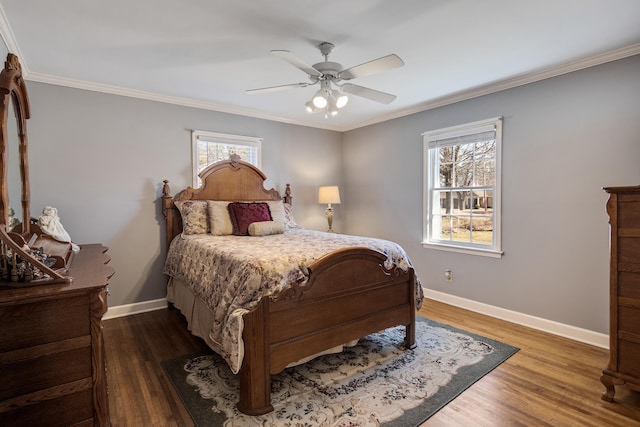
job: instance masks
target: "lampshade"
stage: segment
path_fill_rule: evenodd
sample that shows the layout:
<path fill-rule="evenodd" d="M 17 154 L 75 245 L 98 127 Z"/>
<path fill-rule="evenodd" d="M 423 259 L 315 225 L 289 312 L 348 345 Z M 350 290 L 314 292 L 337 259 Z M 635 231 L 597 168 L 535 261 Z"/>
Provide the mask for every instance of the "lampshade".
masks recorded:
<path fill-rule="evenodd" d="M 318 203 L 323 204 L 340 204 L 341 200 L 340 199 L 339 189 L 338 186 L 324 186 L 319 188 Z"/>

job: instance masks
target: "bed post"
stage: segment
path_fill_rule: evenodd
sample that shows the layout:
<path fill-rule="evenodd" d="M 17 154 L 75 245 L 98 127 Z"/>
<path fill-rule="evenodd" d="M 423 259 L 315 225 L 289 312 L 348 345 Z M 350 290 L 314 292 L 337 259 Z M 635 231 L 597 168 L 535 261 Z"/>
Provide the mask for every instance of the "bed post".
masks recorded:
<path fill-rule="evenodd" d="M 410 349 L 416 348 L 416 303 L 417 286 L 419 286 L 416 279 L 415 270 L 411 268 L 411 272 L 409 280 L 410 304 L 409 308 L 411 321 L 410 324 L 406 325 L 405 348 Z"/>
<path fill-rule="evenodd" d="M 173 198 L 170 193 L 169 182 L 167 179 L 163 180 L 162 197 L 162 212 L 166 220 L 166 249 L 168 250 L 170 244 L 173 238 L 180 232 L 179 227 L 179 222 L 180 218 L 177 214 L 178 212 L 173 202 Z"/>
<path fill-rule="evenodd" d="M 288 183 L 287 182 L 283 198 L 283 202 L 288 204 L 291 205 L 292 203 L 292 198 L 290 184 Z"/>
<path fill-rule="evenodd" d="M 237 407 L 239 411 L 251 416 L 262 415 L 274 410 L 271 404 L 270 369 L 270 354 L 268 346 L 269 340 L 268 334 L 269 328 L 268 322 L 269 298 L 262 298 L 258 305 L 251 311 L 243 316 L 243 324 L 244 356 L 242 366 L 239 373 L 240 377 L 240 397 Z"/>

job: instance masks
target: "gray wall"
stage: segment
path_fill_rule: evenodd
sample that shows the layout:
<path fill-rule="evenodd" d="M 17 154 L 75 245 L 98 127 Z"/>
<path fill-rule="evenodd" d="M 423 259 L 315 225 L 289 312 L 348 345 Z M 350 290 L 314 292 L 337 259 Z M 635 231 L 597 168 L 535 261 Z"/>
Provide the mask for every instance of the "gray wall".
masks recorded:
<path fill-rule="evenodd" d="M 286 183 L 292 184 L 296 220 L 304 227 L 322 229 L 326 223 L 322 207 L 317 204 L 317 188 L 328 183 L 341 183 L 341 133 L 308 128 L 233 115 L 32 82 L 27 82 L 31 104 L 32 117 L 29 121 L 31 193 L 32 216 L 38 216 L 47 205 L 56 207 L 64 226 L 74 241 L 81 243 L 101 242 L 108 247 L 116 273 L 110 284 L 109 306 L 114 306 L 163 298 L 166 292 L 166 279 L 161 273 L 164 250 L 164 226 L 158 199 L 161 194 L 162 180 L 169 179 L 173 193 L 192 184 L 191 129 L 263 137 L 263 169 L 268 178 L 265 186 L 283 191 Z"/>
<path fill-rule="evenodd" d="M 423 285 L 427 288 L 503 308 L 603 333 L 608 333 L 608 218 L 605 210 L 606 196 L 602 186 L 640 185 L 640 55 L 630 58 L 348 132 L 343 139 L 344 214 L 347 232 L 393 239 L 404 246 L 415 264 Z M 421 246 L 422 231 L 423 157 L 421 132 L 503 115 L 502 228 L 504 258 L 498 259 L 427 249 Z M 444 269 L 453 270 L 454 280 L 450 285 L 444 281 Z"/>
<path fill-rule="evenodd" d="M 335 229 L 341 232 L 389 238 L 405 246 L 425 287 L 476 301 L 603 333 L 608 330 L 608 229 L 603 186 L 640 184 L 640 55 L 552 79 L 347 132 L 340 133 L 27 81 L 33 116 L 29 122 L 32 213 L 36 217 L 45 205 L 55 206 L 72 238 L 79 243 L 101 242 L 109 247 L 116 274 L 111 283 L 110 307 L 165 297 L 165 279 L 161 272 L 163 253 L 163 223 L 158 202 L 163 179 L 169 179 L 174 192 L 191 184 L 191 129 L 263 137 L 263 169 L 268 177 L 267 186 L 282 190 L 288 181 L 293 185 L 295 217 L 304 228 L 326 229 L 323 207 L 316 203 L 318 185 L 340 184 L 343 203 L 336 206 Z M 503 115 L 503 259 L 493 259 L 422 248 L 422 132 L 487 118 Z M 445 269 L 454 270 L 454 283 L 446 284 L 442 276 Z"/>

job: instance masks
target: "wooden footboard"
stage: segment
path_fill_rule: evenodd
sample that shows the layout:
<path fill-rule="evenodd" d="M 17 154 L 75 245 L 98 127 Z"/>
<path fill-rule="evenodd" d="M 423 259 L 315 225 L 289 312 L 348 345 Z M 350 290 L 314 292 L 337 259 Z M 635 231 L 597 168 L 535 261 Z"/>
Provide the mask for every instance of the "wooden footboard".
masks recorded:
<path fill-rule="evenodd" d="M 280 372 L 289 364 L 331 348 L 393 326 L 402 325 L 406 327 L 406 348 L 415 347 L 415 302 L 416 282 L 413 268 L 405 272 L 397 268 L 390 270 L 384 268 L 386 256 L 376 251 L 365 248 L 348 248 L 331 253 L 311 264 L 309 280 L 302 286 L 290 285 L 277 295 L 263 298 L 255 309 L 245 315 L 243 336 L 245 353 L 240 374 L 240 400 L 237 408 L 248 415 L 258 415 L 273 411 L 270 401 L 270 375 Z"/>

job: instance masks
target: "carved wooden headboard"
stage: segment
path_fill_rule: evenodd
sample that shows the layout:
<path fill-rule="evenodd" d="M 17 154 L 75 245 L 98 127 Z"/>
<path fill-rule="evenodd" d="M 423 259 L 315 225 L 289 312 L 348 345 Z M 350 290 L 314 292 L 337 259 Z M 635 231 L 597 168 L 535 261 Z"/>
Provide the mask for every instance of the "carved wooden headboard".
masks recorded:
<path fill-rule="evenodd" d="M 263 187 L 266 177 L 263 172 L 256 167 L 246 162 L 239 160 L 237 156 L 232 155 L 232 159 L 214 163 L 203 170 L 199 175 L 203 185 L 196 189 L 188 187 L 171 197 L 168 180 L 164 180 L 162 199 L 162 211 L 167 223 L 166 236 L 167 249 L 174 237 L 182 232 L 182 223 L 180 213 L 173 201 L 188 200 L 201 200 L 244 201 L 282 200 L 290 204 L 292 200 L 290 187 L 287 183 L 284 198 L 273 188 L 268 190 Z"/>

